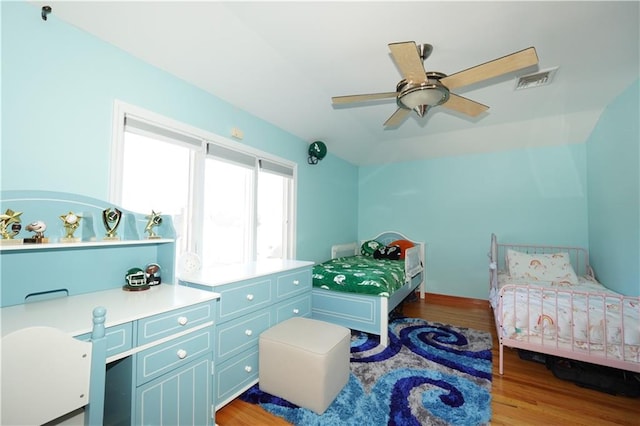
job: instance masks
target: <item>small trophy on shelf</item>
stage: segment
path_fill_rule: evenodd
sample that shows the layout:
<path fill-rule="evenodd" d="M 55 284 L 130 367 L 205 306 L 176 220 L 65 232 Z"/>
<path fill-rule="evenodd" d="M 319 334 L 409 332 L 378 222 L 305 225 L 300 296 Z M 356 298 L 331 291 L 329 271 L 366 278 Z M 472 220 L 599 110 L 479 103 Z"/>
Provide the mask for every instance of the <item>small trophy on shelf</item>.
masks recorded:
<path fill-rule="evenodd" d="M 20 239 L 12 239 L 20 232 L 21 228 L 20 221 L 21 223 L 20 215 L 22 215 L 22 212 L 15 212 L 11 209 L 7 209 L 4 214 L 0 214 L 0 244 L 21 244 L 23 241 Z"/>
<path fill-rule="evenodd" d="M 151 214 L 145 217 L 149 220 L 148 221 L 144 231 L 148 233 L 147 239 L 158 239 L 162 237 L 156 234 L 153 228 L 158 226 L 162 224 L 162 220 L 161 213 L 158 213 L 152 210 Z"/>
<path fill-rule="evenodd" d="M 80 237 L 75 237 L 74 234 L 75 230 L 79 227 L 82 217 L 77 215 L 70 211 L 69 213 L 59 216 L 63 223 L 65 230 L 65 236 L 60 239 L 60 242 L 65 243 L 72 243 L 80 241 Z"/>
<path fill-rule="evenodd" d="M 44 233 L 47 228 L 46 223 L 40 220 L 32 222 L 25 227 L 26 231 L 34 232 L 34 235 L 30 238 L 25 238 L 24 241 L 25 244 L 36 244 L 49 243 L 49 238 L 45 237 Z"/>
<path fill-rule="evenodd" d="M 115 241 L 121 239 L 117 235 L 117 229 L 121 221 L 122 217 L 122 212 L 116 208 L 108 208 L 102 212 L 103 223 L 105 227 L 107 232 L 103 240 L 111 241 Z"/>

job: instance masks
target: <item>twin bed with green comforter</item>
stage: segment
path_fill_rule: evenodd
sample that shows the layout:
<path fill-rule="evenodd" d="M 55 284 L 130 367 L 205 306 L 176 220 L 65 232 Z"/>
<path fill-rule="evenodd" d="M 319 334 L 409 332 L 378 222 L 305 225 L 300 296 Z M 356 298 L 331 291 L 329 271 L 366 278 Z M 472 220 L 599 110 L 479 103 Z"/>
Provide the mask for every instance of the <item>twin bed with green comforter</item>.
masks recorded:
<path fill-rule="evenodd" d="M 411 293 L 419 290 L 421 298 L 424 298 L 424 285 L 426 278 L 424 243 L 414 241 L 397 232 L 384 232 L 371 239 L 361 242 L 332 246 L 332 259 L 314 266 L 313 273 L 312 308 L 313 318 L 323 320 L 368 333 L 380 335 L 380 343 L 384 346 L 388 346 L 388 314 Z"/>
<path fill-rule="evenodd" d="M 329 290 L 365 294 L 388 297 L 405 284 L 405 260 L 376 259 L 361 255 L 356 256 L 336 258 L 315 266 L 313 272 L 314 286 Z"/>

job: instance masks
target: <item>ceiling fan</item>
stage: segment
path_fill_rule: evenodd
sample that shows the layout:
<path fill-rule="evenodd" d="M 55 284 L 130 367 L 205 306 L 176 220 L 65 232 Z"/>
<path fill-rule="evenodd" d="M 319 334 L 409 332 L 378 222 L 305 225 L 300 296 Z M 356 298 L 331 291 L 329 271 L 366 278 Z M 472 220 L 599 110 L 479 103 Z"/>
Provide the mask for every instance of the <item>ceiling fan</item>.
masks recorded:
<path fill-rule="evenodd" d="M 331 97 L 333 105 L 391 98 L 396 98 L 398 109 L 384 123 L 384 127 L 395 127 L 401 124 L 413 109 L 420 118 L 431 108 L 440 105 L 446 108 L 474 117 L 485 111 L 490 107 L 450 92 L 452 90 L 493 78 L 537 64 L 538 58 L 534 46 L 456 73 L 448 76 L 440 72 L 427 72 L 422 62 L 429 57 L 433 50 L 433 46 L 429 44 L 416 45 L 414 41 L 392 43 L 388 45 L 394 60 L 402 74 L 403 78 L 397 85 L 395 92 L 389 92 Z"/>

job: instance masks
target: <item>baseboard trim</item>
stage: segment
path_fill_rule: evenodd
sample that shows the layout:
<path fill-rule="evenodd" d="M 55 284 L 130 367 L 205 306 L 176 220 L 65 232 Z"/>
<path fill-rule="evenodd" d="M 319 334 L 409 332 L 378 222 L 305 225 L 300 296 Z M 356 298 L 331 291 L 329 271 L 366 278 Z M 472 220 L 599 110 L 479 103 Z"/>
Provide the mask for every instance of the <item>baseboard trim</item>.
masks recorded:
<path fill-rule="evenodd" d="M 425 299 L 427 303 L 432 302 L 439 304 L 450 306 L 465 307 L 470 307 L 487 308 L 489 304 L 488 300 L 471 298 L 448 295 L 443 294 L 429 293 L 425 293 Z"/>

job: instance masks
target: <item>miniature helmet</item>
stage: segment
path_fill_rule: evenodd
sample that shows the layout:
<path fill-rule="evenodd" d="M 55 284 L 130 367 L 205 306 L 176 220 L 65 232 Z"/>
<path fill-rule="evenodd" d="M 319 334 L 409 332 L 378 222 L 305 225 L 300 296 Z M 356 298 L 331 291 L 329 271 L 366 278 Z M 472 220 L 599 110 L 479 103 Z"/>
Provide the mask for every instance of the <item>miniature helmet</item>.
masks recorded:
<path fill-rule="evenodd" d="M 316 141 L 309 145 L 308 153 L 309 155 L 308 160 L 309 164 L 317 164 L 319 160 L 322 160 L 326 156 L 327 152 L 327 148 L 323 141 Z"/>
<path fill-rule="evenodd" d="M 127 271 L 125 277 L 126 283 L 128 287 L 142 287 L 147 285 L 145 274 L 140 268 L 132 268 Z"/>
<path fill-rule="evenodd" d="M 157 285 L 161 283 L 161 269 L 159 265 L 155 263 L 149 263 L 145 268 L 145 275 L 146 283 L 152 286 Z"/>

